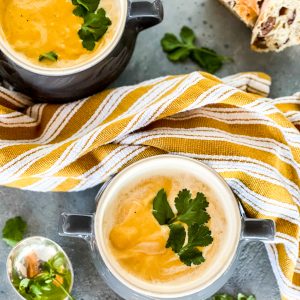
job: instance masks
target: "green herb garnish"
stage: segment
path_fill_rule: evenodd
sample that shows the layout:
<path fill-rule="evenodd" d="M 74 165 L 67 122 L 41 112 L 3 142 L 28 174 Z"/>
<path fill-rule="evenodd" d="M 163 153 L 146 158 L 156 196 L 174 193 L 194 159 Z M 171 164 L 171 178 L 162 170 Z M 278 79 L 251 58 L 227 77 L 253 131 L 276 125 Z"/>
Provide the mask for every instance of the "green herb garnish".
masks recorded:
<path fill-rule="evenodd" d="M 53 51 L 51 51 L 40 55 L 39 58 L 39 60 L 40 62 L 45 60 L 49 60 L 53 62 L 57 61 L 58 59 L 58 55 Z"/>
<path fill-rule="evenodd" d="M 224 62 L 232 61 L 232 59 L 224 56 L 218 55 L 214 50 L 207 48 L 203 47 L 199 47 L 195 44 L 196 38 L 195 34 L 192 29 L 186 26 L 181 28 L 180 36 L 181 40 L 177 38 L 174 34 L 168 33 L 162 38 L 161 43 L 163 50 L 167 53 L 167 57 L 174 62 L 185 61 L 189 57 L 195 62 L 202 68 L 210 73 L 214 73 L 219 70 L 222 66 Z"/>
<path fill-rule="evenodd" d="M 235 300 L 235 298 L 233 296 L 226 294 L 218 294 L 220 295 L 216 295 L 211 299 L 214 300 Z M 240 293 L 238 294 L 236 299 L 238 300 L 256 300 L 255 296 L 254 295 L 246 296 L 244 294 Z"/>
<path fill-rule="evenodd" d="M 82 42 L 83 47 L 90 51 L 94 49 L 96 44 L 103 36 L 107 31 L 109 26 L 112 24 L 110 19 L 106 15 L 106 11 L 102 8 L 98 9 L 100 1 L 98 0 L 72 0 L 72 2 L 76 7 L 73 12 L 75 15 L 83 18 L 84 22 L 81 28 L 78 32 L 78 34 Z"/>
<path fill-rule="evenodd" d="M 177 210 L 177 214 L 175 215 L 169 204 L 165 190 L 161 189 L 157 194 L 153 201 L 153 215 L 160 225 L 168 225 L 170 230 L 169 237 L 165 248 L 171 248 L 179 257 L 182 262 L 189 266 L 202 264 L 205 260 L 202 253 L 198 248 L 207 246 L 211 244 L 213 240 L 210 229 L 205 224 L 211 218 L 206 211 L 208 203 L 203 193 L 197 193 L 196 197 L 193 200 L 190 190 L 184 189 L 179 192 L 175 200 L 175 206 Z M 188 234 L 183 224 L 186 224 L 188 228 Z M 186 235 L 188 239 L 186 243 Z"/>
<path fill-rule="evenodd" d="M 2 237 L 5 242 L 10 246 L 15 246 L 18 242 L 22 240 L 27 227 L 27 225 L 25 221 L 19 216 L 15 217 L 8 220 L 7 220 L 5 225 L 2 231 Z"/>
<path fill-rule="evenodd" d="M 40 299 L 63 299 L 67 297 L 72 300 L 75 299 L 70 295 L 69 291 L 71 283 L 71 273 L 67 266 L 65 257 L 63 253 L 58 252 L 55 256 L 46 262 L 42 262 L 39 266 L 40 272 L 32 278 L 26 278 L 20 279 L 17 274 L 13 279 L 13 283 L 16 288 L 24 298 L 29 300 Z"/>

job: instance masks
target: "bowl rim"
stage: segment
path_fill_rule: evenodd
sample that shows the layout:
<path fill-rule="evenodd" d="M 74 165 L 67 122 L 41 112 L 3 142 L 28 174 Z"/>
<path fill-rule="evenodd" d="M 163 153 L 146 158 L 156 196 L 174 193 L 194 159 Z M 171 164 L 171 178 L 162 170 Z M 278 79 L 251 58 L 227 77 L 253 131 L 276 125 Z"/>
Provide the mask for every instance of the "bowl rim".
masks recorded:
<path fill-rule="evenodd" d="M 131 290 L 145 296 L 152 297 L 157 297 L 161 299 L 174 299 L 182 297 L 189 296 L 202 291 L 211 286 L 221 278 L 231 266 L 236 257 L 242 230 L 242 220 L 238 203 L 232 191 L 226 182 L 215 170 L 203 163 L 195 159 L 180 155 L 172 154 L 166 154 L 162 155 L 158 155 L 143 159 L 132 164 L 124 169 L 115 176 L 110 182 L 101 196 L 98 203 L 94 220 L 94 228 L 95 241 L 100 255 L 105 265 L 115 278 Z M 228 260 L 224 263 L 220 273 L 219 273 L 217 277 L 200 287 L 193 288 L 187 291 L 172 293 L 163 293 L 155 292 L 141 288 L 124 278 L 112 265 L 107 257 L 107 245 L 101 235 L 102 231 L 96 229 L 103 225 L 104 217 L 103 219 L 104 211 L 103 206 L 109 202 L 109 199 L 105 197 L 112 185 L 117 182 L 119 178 L 125 175 L 128 171 L 145 162 L 157 159 L 161 159 L 163 158 L 170 158 L 184 160 L 196 163 L 197 164 L 211 173 L 221 183 L 228 193 L 228 195 L 232 200 L 236 202 L 236 206 L 234 208 L 236 216 L 239 220 L 237 224 L 238 227 L 236 231 L 237 233 L 232 253 L 229 255 Z M 104 202 L 100 200 L 104 198 Z"/>
<path fill-rule="evenodd" d="M 115 48 L 121 39 L 124 32 L 127 21 L 128 11 L 128 7 L 129 5 L 127 0 L 116 0 L 120 3 L 121 9 L 121 19 L 117 28 L 116 33 L 113 39 L 105 49 L 102 53 L 102 51 L 97 54 L 93 56 L 88 60 L 77 65 L 64 68 L 49 68 L 36 65 L 25 58 L 26 59 L 22 59 L 20 55 L 12 49 L 7 41 L 5 41 L 4 32 L 0 33 L 0 53 L 2 52 L 5 56 L 15 64 L 20 67 L 34 74 L 41 75 L 41 76 L 58 77 L 66 76 L 75 74 L 80 73 L 95 66 L 109 56 L 110 54 Z"/>
<path fill-rule="evenodd" d="M 26 300 L 17 290 L 13 284 L 10 277 L 9 272 L 9 265 L 10 257 L 11 257 L 14 250 L 23 243 L 29 240 L 34 239 L 42 239 L 50 242 L 54 244 L 58 249 L 60 251 L 63 253 L 66 259 L 70 269 L 71 275 L 71 279 L 70 288 L 69 292 L 71 292 L 73 288 L 74 282 L 74 270 L 71 261 L 69 257 L 65 251 L 59 244 L 52 240 L 48 238 L 41 236 L 35 235 L 37 236 L 31 236 L 23 239 L 14 246 L 10 251 L 7 257 L 6 264 L 6 272 L 7 278 L 10 284 L 10 285 L 17 295 L 22 299 Z M 68 298 L 67 296 L 64 300 L 65 300 L 69 299 Z"/>

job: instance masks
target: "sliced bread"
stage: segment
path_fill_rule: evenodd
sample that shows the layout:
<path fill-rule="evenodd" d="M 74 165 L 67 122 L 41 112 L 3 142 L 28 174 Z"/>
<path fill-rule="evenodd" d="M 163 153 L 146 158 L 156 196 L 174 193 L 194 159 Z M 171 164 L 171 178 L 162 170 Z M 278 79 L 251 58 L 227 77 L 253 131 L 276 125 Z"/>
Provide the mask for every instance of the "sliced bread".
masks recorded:
<path fill-rule="evenodd" d="M 263 0 L 220 0 L 221 4 L 222 3 L 227 7 L 245 23 L 248 27 L 252 28 L 255 24 L 257 19 L 260 12 L 260 8 L 263 2 Z"/>
<path fill-rule="evenodd" d="M 300 0 L 265 0 L 262 6 L 261 11 L 253 30 L 251 45 L 253 50 L 260 52 L 276 51 L 277 52 L 291 46 L 300 44 Z"/>

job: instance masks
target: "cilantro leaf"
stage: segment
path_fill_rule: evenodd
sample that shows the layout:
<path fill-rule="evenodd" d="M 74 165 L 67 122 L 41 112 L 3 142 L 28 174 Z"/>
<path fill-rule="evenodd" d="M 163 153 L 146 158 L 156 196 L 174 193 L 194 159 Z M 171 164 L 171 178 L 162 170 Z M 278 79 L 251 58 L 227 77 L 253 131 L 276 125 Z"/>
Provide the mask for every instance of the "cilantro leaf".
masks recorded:
<path fill-rule="evenodd" d="M 198 265 L 204 262 L 205 260 L 202 253 L 199 249 L 195 248 L 182 248 L 184 249 L 180 252 L 179 257 L 180 259 L 185 265 L 190 266 L 193 264 L 196 265 Z"/>
<path fill-rule="evenodd" d="M 170 234 L 166 245 L 166 248 L 171 248 L 175 253 L 179 253 L 184 244 L 186 235 L 185 228 L 179 223 L 174 223 L 169 225 L 170 230 Z"/>
<path fill-rule="evenodd" d="M 180 36 L 184 44 L 189 45 L 193 48 L 195 43 L 196 37 L 192 29 L 186 26 L 185 26 L 181 28 Z"/>
<path fill-rule="evenodd" d="M 170 52 L 176 49 L 184 47 L 184 44 L 180 42 L 174 34 L 166 33 L 164 37 L 161 41 L 161 43 L 162 47 L 165 52 Z"/>
<path fill-rule="evenodd" d="M 49 60 L 54 62 L 58 60 L 58 55 L 53 51 L 52 51 L 42 54 L 39 56 L 39 60 L 40 62 L 45 60 Z"/>
<path fill-rule="evenodd" d="M 178 221 L 180 221 L 190 225 L 194 223 L 203 224 L 207 222 L 210 218 L 206 210 L 207 206 L 208 208 L 208 203 L 203 193 L 197 193 L 196 198 L 191 200 L 191 193 L 185 189 L 179 192 L 175 200 L 175 205 L 178 212 L 176 219 Z"/>
<path fill-rule="evenodd" d="M 187 58 L 189 57 L 189 55 L 190 51 L 188 49 L 184 48 L 179 48 L 172 52 L 167 55 L 169 60 L 174 62 L 183 61 Z"/>
<path fill-rule="evenodd" d="M 73 11 L 73 14 L 79 17 L 85 18 L 84 17 L 87 13 L 88 11 L 82 6 L 81 5 L 77 6 Z"/>
<path fill-rule="evenodd" d="M 174 214 L 167 200 L 167 196 L 165 190 L 161 189 L 157 194 L 153 201 L 153 212 L 152 210 L 153 215 L 156 219 L 160 225 L 167 225 L 174 216 Z"/>
<path fill-rule="evenodd" d="M 195 223 L 188 227 L 188 242 L 187 247 L 202 247 L 210 245 L 212 243 L 213 239 L 211 235 L 211 232 L 208 227 L 204 225 L 200 225 L 196 223 Z"/>
<path fill-rule="evenodd" d="M 169 204 L 165 190 L 161 189 L 157 194 L 153 201 L 153 214 L 160 225 L 168 225 L 170 230 L 169 237 L 166 244 L 166 248 L 171 248 L 179 257 L 181 261 L 188 266 L 200 264 L 206 260 L 198 247 L 204 247 L 210 245 L 213 241 L 209 228 L 204 225 L 209 219 L 210 217 L 206 211 L 208 203 L 203 193 L 197 193 L 195 199 L 193 199 L 190 191 L 186 189 L 181 190 L 175 199 L 175 204 L 177 211 L 177 215 L 175 216 Z M 188 235 L 187 233 L 182 223 L 188 224 Z M 187 242 L 186 241 L 186 236 L 188 237 Z"/>
<path fill-rule="evenodd" d="M 97 41 L 99 41 L 106 32 L 107 31 L 109 26 L 112 24 L 110 19 L 106 16 L 106 14 L 105 10 L 101 8 L 95 13 L 88 13 L 84 15 L 84 22 L 81 28 L 78 33 L 79 36 L 82 41 L 82 43 L 83 47 L 90 51 L 92 51 L 95 47 Z"/>
<path fill-rule="evenodd" d="M 180 36 L 181 40 L 178 39 L 174 34 L 168 33 L 165 34 L 161 41 L 161 45 L 169 60 L 174 62 L 185 61 L 189 57 L 195 62 L 202 68 L 210 73 L 214 73 L 220 69 L 225 62 L 233 61 L 230 58 L 219 55 L 213 50 L 208 48 L 202 47 L 198 47 L 195 42 L 196 38 L 194 31 L 190 28 L 186 26 L 181 28 Z"/>
<path fill-rule="evenodd" d="M 19 216 L 16 217 L 8 220 L 7 220 L 5 225 L 2 231 L 2 237 L 5 242 L 9 245 L 13 247 L 14 246 L 20 241 L 22 240 L 27 227 L 27 225 L 25 221 Z"/>
<path fill-rule="evenodd" d="M 193 50 L 191 53 L 191 59 L 196 62 L 199 66 L 211 73 L 214 73 L 222 67 L 223 63 L 230 60 L 229 58 L 218 55 L 214 50 L 207 48 L 201 47 L 203 48 L 198 48 Z"/>
<path fill-rule="evenodd" d="M 89 12 L 94 12 L 98 9 L 100 1 L 101 0 L 74 0 L 71 2 L 75 5 L 78 5 L 83 7 Z"/>
<path fill-rule="evenodd" d="M 205 259 L 202 254 L 202 252 L 196 247 L 202 247 L 207 246 L 212 243 L 213 239 L 211 236 L 211 232 L 207 226 L 201 225 L 195 223 L 188 227 L 188 242 L 179 252 L 179 254 L 180 260 L 184 263 L 189 266 L 192 264 L 198 265 L 205 261 Z"/>

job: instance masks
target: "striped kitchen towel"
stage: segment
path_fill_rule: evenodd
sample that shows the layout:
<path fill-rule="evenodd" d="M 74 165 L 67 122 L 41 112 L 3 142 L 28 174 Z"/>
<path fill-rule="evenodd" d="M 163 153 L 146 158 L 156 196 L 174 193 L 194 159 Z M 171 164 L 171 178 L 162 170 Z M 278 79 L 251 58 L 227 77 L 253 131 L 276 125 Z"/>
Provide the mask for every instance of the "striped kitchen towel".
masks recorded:
<path fill-rule="evenodd" d="M 274 219 L 277 225 L 276 242 L 266 246 L 283 298 L 289 300 L 300 299 L 300 261 L 299 257 L 300 157 L 300 94 L 277 99 L 267 99 L 271 79 L 263 73 L 243 73 L 228 77 L 222 80 L 205 73 L 196 72 L 191 74 L 179 76 L 169 76 L 147 81 L 137 85 L 108 90 L 86 99 L 68 104 L 33 104 L 30 99 L 0 87 L 0 185 L 38 191 L 80 191 L 94 186 L 102 182 L 126 166 L 142 158 L 154 155 L 169 153 L 177 153 L 198 159 L 215 169 L 223 176 L 240 200 L 249 217 Z"/>

